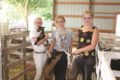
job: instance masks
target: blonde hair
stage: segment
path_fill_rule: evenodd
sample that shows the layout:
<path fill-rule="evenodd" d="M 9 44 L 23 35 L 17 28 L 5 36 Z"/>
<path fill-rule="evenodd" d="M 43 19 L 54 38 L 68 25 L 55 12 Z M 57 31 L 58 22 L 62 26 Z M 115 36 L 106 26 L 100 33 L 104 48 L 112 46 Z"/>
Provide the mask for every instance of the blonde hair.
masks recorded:
<path fill-rule="evenodd" d="M 39 19 L 40 20 L 42 20 L 42 18 L 38 17 L 36 18 L 35 18 L 34 22 Z"/>
<path fill-rule="evenodd" d="M 84 16 L 84 14 L 90 14 L 92 18 L 94 17 L 93 12 L 91 10 L 87 10 L 83 12 L 82 16 Z"/>
<path fill-rule="evenodd" d="M 60 15 L 58 17 L 57 15 L 55 19 L 55 23 L 56 23 L 58 19 L 62 19 L 65 23 L 65 19 L 64 16 Z"/>

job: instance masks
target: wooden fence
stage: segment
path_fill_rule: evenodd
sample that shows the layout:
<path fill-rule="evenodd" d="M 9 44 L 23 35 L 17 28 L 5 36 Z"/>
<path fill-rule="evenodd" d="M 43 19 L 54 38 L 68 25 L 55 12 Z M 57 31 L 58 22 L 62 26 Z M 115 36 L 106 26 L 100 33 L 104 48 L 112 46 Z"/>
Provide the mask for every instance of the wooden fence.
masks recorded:
<path fill-rule="evenodd" d="M 30 69 L 34 68 L 34 64 L 33 64 L 28 67 L 26 67 L 26 63 L 27 59 L 32 58 L 32 54 L 28 56 L 26 54 L 26 47 L 31 45 L 30 42 L 26 42 L 26 37 L 27 37 L 29 33 L 27 32 L 24 32 L 16 34 L 8 35 L 3 36 L 2 41 L 2 71 L 3 69 L 2 74 L 3 80 L 17 80 L 21 77 L 24 76 L 23 79 L 23 80 L 33 80 L 34 75 L 30 77 L 28 78 L 30 79 L 27 79 L 27 73 Z M 8 58 L 10 52 L 14 50 L 19 50 L 17 49 L 22 49 L 22 53 L 20 54 L 23 54 L 23 57 L 21 58 L 10 62 Z M 23 64 L 23 70 L 20 71 L 22 72 L 19 72 L 13 76 L 10 76 L 10 69 L 18 65 L 19 64 Z M 8 44 L 9 40 L 14 39 L 16 38 L 22 38 L 22 44 L 16 45 L 12 47 L 9 47 Z"/>
<path fill-rule="evenodd" d="M 27 60 L 31 58 L 32 58 L 32 54 L 28 55 L 26 55 L 26 47 L 31 45 L 29 41 L 28 43 L 26 40 L 26 38 L 29 34 L 29 32 L 23 32 L 21 33 L 14 34 L 8 35 L 6 35 L 2 37 L 2 76 L 3 80 L 21 80 L 21 76 L 22 78 L 22 80 L 33 80 L 34 76 L 34 74 L 31 76 L 29 76 L 26 74 L 32 70 L 30 69 L 34 70 L 34 64 L 33 62 L 30 66 L 26 67 L 27 63 Z M 22 54 L 23 54 L 22 58 L 12 61 L 9 61 L 9 55 L 11 51 L 18 50 L 18 49 L 22 49 L 21 55 Z M 18 73 L 13 75 L 15 76 L 10 76 L 10 69 L 16 67 L 14 66 L 19 66 L 19 64 L 24 64 L 22 65 L 23 67 L 23 68 L 20 72 L 16 72 Z M 17 39 L 15 38 L 20 38 L 22 39 L 22 43 L 18 45 L 10 46 L 8 46 L 9 41 L 13 39 Z M 73 30 L 75 29 L 71 29 L 75 34 L 76 36 L 77 29 Z M 76 39 L 74 40 L 73 38 L 73 45 L 76 45 Z M 50 32 L 51 34 L 51 31 L 46 32 L 46 33 L 48 36 Z"/>

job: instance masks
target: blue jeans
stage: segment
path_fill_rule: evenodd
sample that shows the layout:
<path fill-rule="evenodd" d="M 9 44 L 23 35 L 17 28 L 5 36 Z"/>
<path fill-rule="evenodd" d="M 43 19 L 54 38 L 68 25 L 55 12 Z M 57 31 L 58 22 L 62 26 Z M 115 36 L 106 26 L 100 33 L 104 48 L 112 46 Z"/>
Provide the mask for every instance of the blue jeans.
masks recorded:
<path fill-rule="evenodd" d="M 61 58 L 56 64 L 54 68 L 55 80 L 66 80 L 66 76 L 64 75 L 66 75 L 67 63 L 67 56 L 65 52 L 63 51 L 61 51 L 62 56 L 61 57 Z M 57 53 L 57 50 L 54 49 L 52 53 L 53 54 Z"/>
<path fill-rule="evenodd" d="M 94 68 L 95 62 L 95 58 L 91 56 L 92 57 L 78 57 L 77 61 L 80 66 L 80 71 L 82 75 L 82 80 L 91 80 L 92 73 Z"/>
<path fill-rule="evenodd" d="M 72 65 L 73 66 L 71 66 L 68 78 L 68 80 L 76 80 L 79 73 L 81 73 L 82 77 L 82 80 L 91 80 L 91 76 L 94 68 L 95 62 L 95 57 L 90 56 L 92 57 L 84 57 L 78 56 L 73 60 Z"/>

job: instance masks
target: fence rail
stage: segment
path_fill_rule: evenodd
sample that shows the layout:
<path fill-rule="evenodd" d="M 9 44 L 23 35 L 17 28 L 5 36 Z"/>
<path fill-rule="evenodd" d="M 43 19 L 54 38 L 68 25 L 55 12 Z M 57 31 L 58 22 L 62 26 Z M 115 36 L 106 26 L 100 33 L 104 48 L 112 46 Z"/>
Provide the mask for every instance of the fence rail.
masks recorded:
<path fill-rule="evenodd" d="M 26 55 L 26 47 L 31 45 L 29 41 L 28 43 L 26 40 L 26 38 L 29 34 L 29 32 L 21 32 L 21 33 L 6 35 L 2 37 L 2 77 L 3 79 L 1 80 L 16 80 L 23 76 L 24 76 L 22 80 L 32 80 L 34 79 L 34 75 L 32 76 L 27 76 L 27 74 L 30 69 L 34 70 L 34 64 L 33 62 L 30 66 L 26 67 L 27 61 L 28 59 L 32 58 L 32 54 L 30 55 Z M 8 57 L 11 51 L 18 50 L 18 49 L 22 49 L 21 55 L 22 54 L 23 54 L 22 58 L 15 60 L 11 62 L 9 61 L 9 57 Z M 24 64 L 21 66 L 23 66 L 23 70 L 22 70 L 16 74 L 12 76 L 10 76 L 10 69 L 20 64 Z M 16 39 L 14 38 L 18 38 L 22 39 L 22 43 L 18 45 L 12 46 L 8 46 L 8 44 L 9 40 Z M 71 29 L 73 32 L 75 36 L 74 37 L 77 35 L 77 30 L 79 29 Z M 77 42 L 75 38 L 73 38 L 73 45 L 76 45 L 76 41 Z M 46 34 L 49 35 L 49 33 L 53 32 L 51 31 L 47 31 Z"/>
<path fill-rule="evenodd" d="M 30 65 L 32 66 L 26 67 L 27 61 L 29 58 L 32 58 L 32 55 L 28 55 L 27 57 L 26 52 L 26 47 L 31 45 L 30 42 L 26 42 L 26 37 L 28 36 L 29 32 L 22 32 L 22 33 L 7 35 L 3 36 L 2 39 L 2 69 L 3 71 L 2 72 L 3 76 L 2 74 L 3 80 L 16 80 L 20 78 L 22 76 L 24 76 L 24 80 L 29 80 L 27 78 L 27 74 L 28 70 L 33 69 L 34 68 L 34 64 Z M 10 58 L 8 56 L 11 51 L 16 50 L 18 49 L 22 49 L 21 55 L 22 54 L 23 54 L 23 58 L 18 59 L 11 62 L 10 62 L 8 58 Z M 19 72 L 15 75 L 11 77 L 10 74 L 10 69 L 18 65 L 19 64 L 23 64 L 23 70 L 20 72 Z M 14 39 L 16 38 L 22 38 L 22 44 L 17 45 L 10 47 L 8 47 L 8 44 L 9 40 Z"/>

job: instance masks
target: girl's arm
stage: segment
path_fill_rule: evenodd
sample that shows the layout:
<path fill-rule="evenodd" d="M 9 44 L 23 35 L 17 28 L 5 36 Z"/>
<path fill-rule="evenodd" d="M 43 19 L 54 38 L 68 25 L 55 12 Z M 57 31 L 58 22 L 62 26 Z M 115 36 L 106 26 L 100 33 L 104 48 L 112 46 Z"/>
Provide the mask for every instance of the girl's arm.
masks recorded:
<path fill-rule="evenodd" d="M 91 44 L 83 48 L 78 49 L 74 51 L 73 50 L 73 54 L 77 54 L 76 55 L 82 52 L 90 51 L 91 50 L 95 49 L 96 46 L 98 42 L 99 38 L 99 31 L 96 27 L 93 32 Z"/>

